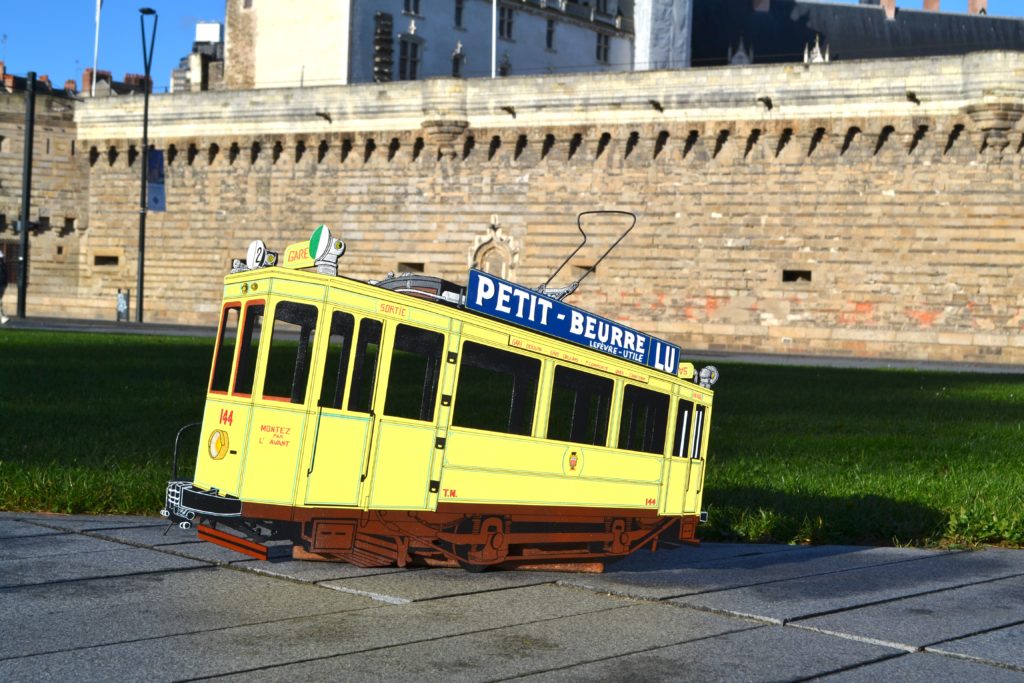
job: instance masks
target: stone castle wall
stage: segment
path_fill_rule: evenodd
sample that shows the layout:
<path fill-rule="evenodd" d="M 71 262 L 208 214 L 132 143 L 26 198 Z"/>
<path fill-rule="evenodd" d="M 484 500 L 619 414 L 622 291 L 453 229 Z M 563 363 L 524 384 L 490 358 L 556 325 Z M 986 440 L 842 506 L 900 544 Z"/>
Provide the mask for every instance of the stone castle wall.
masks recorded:
<path fill-rule="evenodd" d="M 513 279 L 539 285 L 576 244 L 575 213 L 599 207 L 637 212 L 638 227 L 569 301 L 678 342 L 685 348 L 1016 363 L 1024 360 L 1024 128 L 1021 124 L 1024 53 L 981 53 L 963 57 L 470 81 L 447 80 L 345 87 L 179 94 L 152 99 L 150 135 L 167 153 L 167 211 L 147 218 L 146 319 L 213 324 L 226 267 L 257 236 L 276 249 L 305 238 L 320 221 L 334 226 L 350 245 L 341 268 L 355 278 L 375 278 L 404 264 L 422 264 L 426 272 L 462 281 L 474 246 L 492 234 L 492 214 L 518 254 Z M 127 99 L 84 102 L 75 114 L 88 191 L 88 229 L 81 234 L 79 281 L 70 301 L 83 317 L 107 317 L 116 287 L 134 287 L 139 172 L 125 151 L 137 138 L 142 103 Z M 620 220 L 595 221 L 590 242 L 556 283 L 584 270 L 626 225 Z M 67 314 L 68 292 L 36 278 L 29 314 Z M 116 252 L 124 256 L 100 273 L 94 255 Z"/>
<path fill-rule="evenodd" d="M 38 283 L 42 290 L 77 292 L 82 270 L 78 264 L 81 260 L 80 239 L 88 224 L 85 201 L 88 184 L 87 167 L 79 152 L 72 100 L 39 92 L 36 97 L 30 222 L 36 224 L 30 234 L 30 255 L 29 284 L 34 288 Z M 20 216 L 23 176 L 25 109 L 24 93 L 0 91 L 0 248 L 4 251 L 9 269 L 16 270 L 20 241 L 15 226 Z M 11 315 L 16 309 L 16 285 L 7 288 L 4 300 L 6 314 Z"/>

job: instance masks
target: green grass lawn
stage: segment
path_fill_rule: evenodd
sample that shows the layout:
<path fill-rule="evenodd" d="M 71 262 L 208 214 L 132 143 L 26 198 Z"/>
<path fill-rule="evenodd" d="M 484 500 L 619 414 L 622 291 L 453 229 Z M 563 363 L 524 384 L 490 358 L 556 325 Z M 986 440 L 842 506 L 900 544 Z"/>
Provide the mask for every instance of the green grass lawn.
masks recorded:
<path fill-rule="evenodd" d="M 716 395 L 704 503 L 712 518 L 701 534 L 708 539 L 820 543 L 925 544 L 1024 543 L 1024 375 L 1001 376 L 901 371 L 852 370 L 723 364 Z M 160 508 L 177 428 L 200 417 L 213 341 L 204 339 L 53 333 L 0 330 L 0 509 L 153 514 Z M 183 474 L 189 475 L 195 456 L 195 430 L 184 451 Z"/>

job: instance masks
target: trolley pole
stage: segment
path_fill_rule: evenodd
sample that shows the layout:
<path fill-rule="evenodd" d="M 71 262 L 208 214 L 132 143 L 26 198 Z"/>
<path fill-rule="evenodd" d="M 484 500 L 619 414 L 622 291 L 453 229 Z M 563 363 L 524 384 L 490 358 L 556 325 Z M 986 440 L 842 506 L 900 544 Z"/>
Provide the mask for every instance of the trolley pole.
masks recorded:
<path fill-rule="evenodd" d="M 27 275 L 29 258 L 28 246 L 29 218 L 31 199 L 31 189 L 34 135 L 35 81 L 35 71 L 29 71 L 26 76 L 26 89 L 25 93 L 26 107 L 23 162 L 23 170 L 21 208 L 19 224 L 20 232 L 17 316 L 23 320 L 26 316 Z"/>
<path fill-rule="evenodd" d="M 146 226 L 147 204 L 148 142 L 148 115 L 150 83 L 150 74 L 158 17 L 154 9 L 148 8 L 139 8 L 144 66 L 144 108 L 141 171 L 139 220 L 137 290 L 136 317 L 136 322 L 143 323 L 144 289 L 145 230 Z M 153 14 L 154 19 L 148 53 L 145 26 L 145 17 Z"/>

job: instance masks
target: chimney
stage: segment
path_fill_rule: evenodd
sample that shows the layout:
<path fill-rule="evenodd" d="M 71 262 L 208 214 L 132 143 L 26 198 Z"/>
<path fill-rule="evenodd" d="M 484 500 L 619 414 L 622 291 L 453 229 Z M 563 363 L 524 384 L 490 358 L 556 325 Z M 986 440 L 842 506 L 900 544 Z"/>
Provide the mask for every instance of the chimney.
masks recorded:
<path fill-rule="evenodd" d="M 926 11 L 932 11 L 936 12 L 940 11 L 940 0 L 924 0 L 923 5 L 923 9 Z"/>
<path fill-rule="evenodd" d="M 770 12 L 770 0 L 753 0 L 753 11 L 758 12 Z"/>
<path fill-rule="evenodd" d="M 51 81 L 48 75 L 45 74 L 38 77 L 38 81 L 44 85 L 48 89 L 52 89 Z"/>
<path fill-rule="evenodd" d="M 987 14 L 987 8 L 988 0 L 969 0 L 968 7 L 968 13 L 972 15 L 981 14 Z"/>
<path fill-rule="evenodd" d="M 77 90 L 77 82 L 73 79 L 69 79 L 65 81 L 64 90 L 70 93 L 75 93 Z"/>
<path fill-rule="evenodd" d="M 881 5 L 885 12 L 887 19 L 891 20 L 895 19 L 896 11 L 896 0 L 881 0 Z"/>

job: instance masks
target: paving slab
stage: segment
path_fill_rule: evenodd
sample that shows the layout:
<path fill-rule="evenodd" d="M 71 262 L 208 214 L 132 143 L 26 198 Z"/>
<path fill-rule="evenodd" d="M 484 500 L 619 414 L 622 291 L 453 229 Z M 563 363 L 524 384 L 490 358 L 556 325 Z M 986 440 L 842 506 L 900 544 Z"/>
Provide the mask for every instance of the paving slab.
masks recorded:
<path fill-rule="evenodd" d="M 548 620 L 472 633 L 439 641 L 432 640 L 380 650 L 306 662 L 235 676 L 238 682 L 255 675 L 262 681 L 329 680 L 333 679 L 360 680 L 467 681 L 485 681 L 560 668 L 594 660 L 631 654 L 670 644 L 700 640 L 739 630 L 757 628 L 756 624 L 662 604 L 635 604 L 625 608 Z"/>
<path fill-rule="evenodd" d="M 176 525 L 171 525 L 165 522 L 163 524 L 140 526 L 109 528 L 98 530 L 86 530 L 87 534 L 106 539 L 153 547 L 191 542 L 198 542 L 198 536 L 195 529 L 183 530 Z"/>
<path fill-rule="evenodd" d="M 877 683 L 887 681 L 898 681 L 902 683 L 936 683 L 940 681 L 976 681 L 980 683 L 1021 683 L 1024 679 L 1024 673 L 940 655 L 925 653 L 906 654 L 906 655 L 821 678 L 830 683 Z"/>
<path fill-rule="evenodd" d="M 40 557 L 55 556 L 123 549 L 124 545 L 97 538 L 92 538 L 72 533 L 60 533 L 56 532 L 50 534 L 16 537 L 3 540 L 3 546 L 0 552 L 1 562 L 5 560 L 16 560 Z"/>
<path fill-rule="evenodd" d="M 645 599 L 665 599 L 800 578 L 824 575 L 856 568 L 883 565 L 936 555 L 939 551 L 874 548 L 855 546 L 794 546 L 788 551 L 778 550 L 753 554 L 737 554 L 704 562 L 686 562 L 692 555 L 682 554 L 650 557 L 647 553 L 640 560 L 613 564 L 606 573 L 595 575 L 568 575 L 558 583 Z M 680 565 L 673 564 L 677 558 L 685 561 Z"/>
<path fill-rule="evenodd" d="M 125 680 L 167 681 L 218 675 L 306 661 L 348 653 L 368 651 L 420 641 L 432 641 L 443 648 L 443 638 L 545 619 L 623 609 L 628 603 L 622 599 L 552 586 L 539 586 L 402 605 L 393 605 L 194 633 L 0 661 L 0 680 L 36 680 L 42 670 L 53 680 L 98 681 Z M 320 592 L 324 589 L 295 584 L 304 590 Z M 344 671 L 338 676 L 351 679 Z"/>
<path fill-rule="evenodd" d="M 397 604 L 491 591 L 500 591 L 518 587 L 553 583 L 558 575 L 544 572 L 519 572 L 497 571 L 474 573 L 461 569 L 412 569 L 388 574 L 322 582 L 321 586 L 368 596 L 381 601 Z"/>
<path fill-rule="evenodd" d="M 16 586 L 43 584 L 55 582 L 107 577 L 209 566 L 207 563 L 142 548 L 118 546 L 118 549 L 76 554 L 71 556 L 63 555 L 7 560 L 0 560 L 0 589 Z"/>
<path fill-rule="evenodd" d="M 762 626 L 757 628 L 729 633 L 722 636 L 651 649 L 627 656 L 600 659 L 593 662 L 513 680 L 534 682 L 551 681 L 689 681 L 704 683 L 711 681 L 773 681 L 800 680 L 854 666 L 859 666 L 894 656 L 899 651 L 875 645 L 840 639 L 820 634 L 806 633 L 780 626 Z"/>
<path fill-rule="evenodd" d="M 166 526 L 166 520 L 160 517 L 137 516 L 97 515 L 64 515 L 52 513 L 17 513 L 16 518 L 22 521 L 54 529 L 73 531 L 125 528 L 143 526 Z"/>
<path fill-rule="evenodd" d="M 1024 623 L 944 643 L 928 648 L 929 652 L 952 655 L 1012 668 L 1024 672 Z M 1024 619 L 1024 612 L 1019 615 Z"/>
<path fill-rule="evenodd" d="M 65 532 L 28 523 L 12 518 L 0 518 L 0 539 L 59 534 Z"/>
<path fill-rule="evenodd" d="M 382 567 L 364 568 L 341 562 L 283 560 L 272 561 L 246 560 L 240 555 L 243 561 L 236 561 L 231 564 L 242 569 L 280 578 L 309 583 L 327 582 L 332 580 L 358 577 L 375 576 L 412 571 L 393 567 Z"/>
<path fill-rule="evenodd" d="M 1024 622 L 1024 576 L 931 593 L 917 597 L 893 601 L 814 618 L 792 622 L 795 626 L 865 639 L 914 651 L 931 645 L 1019 623 Z"/>
<path fill-rule="evenodd" d="M 0 591 L 0 659 L 52 652 L 59 652 L 142 639 L 188 633 L 373 607 L 377 604 L 367 598 L 301 585 L 248 573 L 210 567 L 188 571 L 166 572 L 14 588 Z"/>
<path fill-rule="evenodd" d="M 154 546 L 153 548 L 158 551 L 204 561 L 219 565 L 244 566 L 258 561 L 243 554 L 211 543 L 200 541 Z"/>
<path fill-rule="evenodd" d="M 699 564 L 735 557 L 766 555 L 797 550 L 803 546 L 780 544 L 724 543 L 712 542 L 695 545 L 682 545 L 675 547 L 660 546 L 656 552 L 643 549 L 607 565 L 606 573 L 667 570 L 676 568 L 684 565 Z"/>
<path fill-rule="evenodd" d="M 779 623 L 826 614 L 883 601 L 900 599 L 951 588 L 970 585 L 1024 574 L 1024 554 L 1018 551 L 984 550 L 975 552 L 960 552 L 932 554 L 905 561 L 815 576 L 688 596 L 674 599 L 681 604 Z"/>

